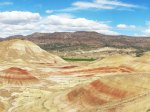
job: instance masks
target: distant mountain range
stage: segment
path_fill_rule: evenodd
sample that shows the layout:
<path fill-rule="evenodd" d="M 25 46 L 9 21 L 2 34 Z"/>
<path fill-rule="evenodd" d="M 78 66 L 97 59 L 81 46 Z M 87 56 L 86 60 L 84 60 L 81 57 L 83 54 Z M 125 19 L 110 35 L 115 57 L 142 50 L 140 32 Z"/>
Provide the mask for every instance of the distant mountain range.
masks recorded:
<path fill-rule="evenodd" d="M 77 31 L 79 32 L 64 32 L 46 33 L 34 33 L 30 35 L 24 36 L 21 35 L 11 36 L 4 39 L 1 38 L 0 41 L 17 38 L 29 40 L 35 43 L 45 50 L 53 50 L 64 51 L 83 50 L 91 50 L 100 48 L 105 47 L 125 48 L 134 48 L 140 50 L 150 50 L 150 37 L 135 37 L 119 35 L 120 36 L 105 35 L 95 32 Z"/>

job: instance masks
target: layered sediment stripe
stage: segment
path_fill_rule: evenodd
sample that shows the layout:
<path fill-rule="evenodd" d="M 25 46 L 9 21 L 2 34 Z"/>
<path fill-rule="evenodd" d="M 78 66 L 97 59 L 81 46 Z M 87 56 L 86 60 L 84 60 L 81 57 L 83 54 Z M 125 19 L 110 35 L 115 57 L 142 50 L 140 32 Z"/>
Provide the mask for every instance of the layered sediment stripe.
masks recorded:
<path fill-rule="evenodd" d="M 0 80 L 5 83 L 12 84 L 14 84 L 19 85 L 17 84 L 21 85 L 28 84 L 37 83 L 38 81 L 38 79 L 31 74 L 26 70 L 19 68 L 15 67 L 11 67 L 11 68 L 6 69 L 0 72 Z"/>

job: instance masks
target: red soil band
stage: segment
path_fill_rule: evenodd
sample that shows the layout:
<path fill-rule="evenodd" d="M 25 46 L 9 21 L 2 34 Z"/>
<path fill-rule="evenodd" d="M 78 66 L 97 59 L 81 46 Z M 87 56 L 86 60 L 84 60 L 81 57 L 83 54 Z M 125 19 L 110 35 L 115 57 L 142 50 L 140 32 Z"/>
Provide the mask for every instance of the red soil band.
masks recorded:
<path fill-rule="evenodd" d="M 12 68 L 9 68 L 5 70 L 4 71 L 4 72 L 14 74 L 18 74 L 29 75 L 29 72 L 26 70 L 24 70 L 20 68 L 14 67 L 10 67 Z"/>
<path fill-rule="evenodd" d="M 29 77 L 21 77 L 9 76 L 0 76 L 0 78 L 6 79 L 19 80 L 37 80 L 37 78 L 31 76 Z"/>
<path fill-rule="evenodd" d="M 90 69 L 80 70 L 68 72 L 61 72 L 64 74 L 80 73 L 111 73 L 122 72 L 129 73 L 134 72 L 134 69 L 130 68 L 131 67 L 120 66 L 118 67 L 102 67 Z"/>
<path fill-rule="evenodd" d="M 63 66 L 65 67 L 60 67 L 60 69 L 70 69 L 78 67 L 79 66 Z"/>
<path fill-rule="evenodd" d="M 76 89 L 74 90 L 69 93 L 68 93 L 67 97 L 68 95 L 68 99 L 70 102 L 74 102 L 79 101 L 85 104 L 96 106 L 97 105 L 102 105 L 108 102 L 95 96 L 94 93 L 91 92 L 91 91 L 81 87 L 82 88 Z"/>
<path fill-rule="evenodd" d="M 5 70 L 3 70 L 0 76 L 1 79 L 8 80 L 13 80 L 11 81 L 15 80 L 22 81 L 28 80 L 26 81 L 33 80 L 39 80 L 37 78 L 33 76 L 26 70 L 20 68 L 14 67 L 10 67 L 12 68 L 9 68 Z"/>
<path fill-rule="evenodd" d="M 95 75 L 96 74 L 92 74 L 88 75 L 81 75 L 76 77 L 84 77 L 82 78 L 87 77 L 91 77 Z"/>
<path fill-rule="evenodd" d="M 114 97 L 119 98 L 125 98 L 127 96 L 128 92 L 126 91 L 121 90 L 116 88 L 113 88 L 105 84 L 99 80 L 95 80 L 97 81 L 92 82 L 90 85 L 95 88 L 95 90 L 99 91 L 100 92 Z"/>

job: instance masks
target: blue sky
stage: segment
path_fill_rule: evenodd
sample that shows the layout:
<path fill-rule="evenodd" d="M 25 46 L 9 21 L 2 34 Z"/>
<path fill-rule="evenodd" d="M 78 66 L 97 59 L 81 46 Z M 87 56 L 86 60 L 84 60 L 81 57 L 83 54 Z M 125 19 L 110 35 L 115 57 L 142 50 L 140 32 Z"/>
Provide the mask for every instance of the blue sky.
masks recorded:
<path fill-rule="evenodd" d="M 96 31 L 100 33 L 112 35 L 121 35 L 144 36 L 150 36 L 150 1 L 148 0 L 92 0 L 0 0 L 0 28 L 4 30 L 0 30 L 0 37 L 6 37 L 12 35 L 16 35 L 20 34 L 25 35 L 30 34 L 34 32 L 60 32 L 67 31 L 71 32 L 76 31 Z"/>

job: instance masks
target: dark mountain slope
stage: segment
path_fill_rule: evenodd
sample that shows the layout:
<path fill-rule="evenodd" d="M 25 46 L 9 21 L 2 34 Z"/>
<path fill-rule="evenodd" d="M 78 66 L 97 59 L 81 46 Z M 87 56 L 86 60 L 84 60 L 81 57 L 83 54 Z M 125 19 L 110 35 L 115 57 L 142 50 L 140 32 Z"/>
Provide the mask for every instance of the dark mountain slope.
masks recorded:
<path fill-rule="evenodd" d="M 103 47 L 107 47 L 126 48 L 132 48 L 144 50 L 150 50 L 150 37 L 138 37 L 120 36 L 116 36 L 106 35 L 100 34 L 96 32 L 91 32 L 80 31 L 76 32 L 64 32 L 46 33 L 34 33 L 30 35 L 26 36 L 20 36 L 22 35 L 17 36 L 13 36 L 5 39 L 18 38 L 20 38 L 29 40 L 37 44 L 41 47 L 46 50 L 51 50 L 66 51 L 79 50 L 77 49 L 84 50 L 88 50 L 95 49 Z"/>

